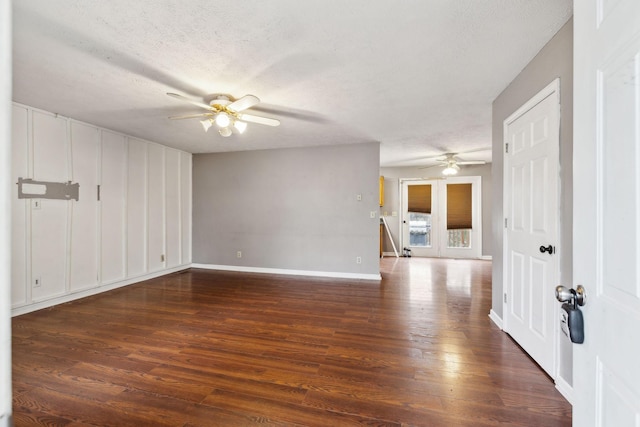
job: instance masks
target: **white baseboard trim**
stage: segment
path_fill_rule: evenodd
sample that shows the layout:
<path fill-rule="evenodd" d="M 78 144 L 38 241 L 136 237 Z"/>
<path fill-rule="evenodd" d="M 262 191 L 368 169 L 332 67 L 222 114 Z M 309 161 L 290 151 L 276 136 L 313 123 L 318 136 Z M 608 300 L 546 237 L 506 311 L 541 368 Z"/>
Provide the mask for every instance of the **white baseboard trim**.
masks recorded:
<path fill-rule="evenodd" d="M 573 405 L 573 387 L 567 383 L 568 382 L 558 375 L 555 382 L 556 384 L 556 388 L 571 405 Z"/>
<path fill-rule="evenodd" d="M 127 279 L 71 293 L 45 300 L 38 301 L 25 305 L 13 308 L 11 312 L 12 317 L 51 307 L 108 291 L 143 281 L 191 268 L 191 264 L 186 264 L 180 266 L 142 275 Z"/>
<path fill-rule="evenodd" d="M 197 268 L 215 270 L 239 272 L 252 273 L 272 274 L 293 275 L 319 277 L 323 277 L 349 279 L 374 280 L 378 281 L 382 279 L 380 274 L 363 274 L 357 273 L 335 272 L 313 271 L 269 268 L 223 265 L 217 265 L 193 263 L 191 268 Z"/>
<path fill-rule="evenodd" d="M 487 260 L 491 261 L 492 259 L 492 255 L 483 255 L 479 258 L 482 260 Z"/>
<path fill-rule="evenodd" d="M 503 330 L 503 321 L 501 317 L 492 309 L 491 308 L 489 315 L 490 319 L 502 330 Z"/>
<path fill-rule="evenodd" d="M 384 252 L 382 253 L 383 257 L 396 257 L 396 254 L 393 252 Z M 399 257 L 401 257 L 399 253 L 398 256 Z"/>

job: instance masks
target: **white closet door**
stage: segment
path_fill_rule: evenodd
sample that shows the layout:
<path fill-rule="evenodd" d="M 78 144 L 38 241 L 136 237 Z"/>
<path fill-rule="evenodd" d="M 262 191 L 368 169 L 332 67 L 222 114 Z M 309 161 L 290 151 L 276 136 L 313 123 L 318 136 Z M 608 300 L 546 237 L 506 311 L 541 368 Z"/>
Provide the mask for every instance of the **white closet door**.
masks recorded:
<path fill-rule="evenodd" d="M 154 144 L 148 144 L 148 184 L 147 188 L 148 194 L 147 220 L 148 230 L 148 266 L 150 272 L 158 271 L 163 269 L 165 265 L 165 239 L 164 188 L 164 147 Z"/>
<path fill-rule="evenodd" d="M 33 290 L 32 294 L 34 302 L 65 294 L 67 287 L 68 212 L 70 202 L 65 200 L 31 199 L 31 241 L 38 244 L 32 244 L 31 251 L 32 258 L 31 279 Z M 33 176 L 36 181 L 66 182 L 70 179 L 68 160 L 67 133 L 67 120 L 49 114 L 33 111 Z"/>
<path fill-rule="evenodd" d="M 12 194 L 11 211 L 12 215 L 11 228 L 12 243 L 11 256 L 12 267 L 11 276 L 11 296 L 12 306 L 19 306 L 29 302 L 27 267 L 27 217 L 30 204 L 29 199 L 18 199 L 18 185 L 12 185 Z M 13 106 L 12 115 L 12 173 L 11 178 L 13 183 L 18 182 L 18 178 L 28 178 L 28 109 L 21 107 Z"/>
<path fill-rule="evenodd" d="M 134 277 L 147 273 L 147 215 L 146 211 L 147 201 L 147 143 L 139 140 L 129 139 L 128 144 L 127 200 L 127 277 Z"/>
<path fill-rule="evenodd" d="M 103 284 L 111 283 L 116 281 L 123 280 L 126 276 L 125 256 L 126 244 L 126 204 L 127 176 L 127 148 L 125 136 L 103 131 L 102 139 L 101 173 L 100 194 L 101 216 L 101 280 Z"/>
<path fill-rule="evenodd" d="M 191 260 L 192 212 L 192 155 L 181 151 L 180 156 L 181 167 L 180 165 L 180 182 L 181 188 L 180 192 L 181 204 L 181 242 L 182 246 L 181 255 L 181 264 L 186 264 L 191 263 L 192 259 Z"/>
<path fill-rule="evenodd" d="M 100 146 L 98 128 L 88 125 L 72 122 L 71 131 L 72 181 L 79 183 L 79 201 L 70 201 L 71 212 L 70 285 L 70 291 L 77 291 L 98 286 L 98 254 L 99 250 L 98 239 L 98 210 L 97 193 L 99 148 Z"/>
<path fill-rule="evenodd" d="M 180 265 L 181 257 L 181 227 L 180 223 L 181 209 L 181 199 L 180 195 L 181 187 L 181 176 L 180 169 L 181 165 L 180 158 L 180 152 L 172 149 L 165 149 L 165 184 L 166 188 L 165 197 L 166 227 L 166 267 L 169 268 Z"/>

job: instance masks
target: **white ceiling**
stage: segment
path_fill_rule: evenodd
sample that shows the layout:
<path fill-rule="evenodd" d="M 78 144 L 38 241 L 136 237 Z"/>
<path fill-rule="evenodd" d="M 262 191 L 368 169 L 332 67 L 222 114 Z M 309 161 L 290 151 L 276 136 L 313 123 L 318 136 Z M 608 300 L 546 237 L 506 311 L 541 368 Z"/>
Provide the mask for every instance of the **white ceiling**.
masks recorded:
<path fill-rule="evenodd" d="M 382 166 L 415 166 L 428 163 L 421 159 L 449 151 L 472 150 L 491 146 L 491 103 L 572 15 L 572 0 L 323 0 L 243 0 L 234 2 L 207 0 L 14 0 L 13 100 L 110 129 L 196 153 L 380 141 Z M 212 131 L 205 133 L 197 120 L 168 120 L 167 116 L 200 112 L 198 108 L 165 95 L 173 91 L 207 103 L 214 94 L 225 93 L 237 98 L 251 93 L 263 101 L 248 112 L 281 119 L 279 128 L 250 124 L 245 134 L 224 138 Z M 466 158 L 490 160 L 490 151 L 469 154 Z"/>

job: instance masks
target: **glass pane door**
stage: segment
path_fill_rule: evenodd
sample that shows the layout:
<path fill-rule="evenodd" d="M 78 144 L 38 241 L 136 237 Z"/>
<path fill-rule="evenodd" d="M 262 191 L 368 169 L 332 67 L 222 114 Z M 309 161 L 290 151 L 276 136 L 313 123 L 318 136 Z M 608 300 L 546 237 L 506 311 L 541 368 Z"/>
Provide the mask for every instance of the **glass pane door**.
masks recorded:
<path fill-rule="evenodd" d="M 413 213 L 409 212 L 409 227 L 410 247 L 432 247 L 431 236 L 431 214 L 419 213 Z"/>
<path fill-rule="evenodd" d="M 480 177 L 464 176 L 462 177 L 451 177 L 444 180 L 402 180 L 402 245 L 399 252 L 420 257 L 480 258 L 481 254 L 481 208 L 480 204 L 481 184 Z"/>
<path fill-rule="evenodd" d="M 432 257 L 437 256 L 437 248 L 434 244 L 437 238 L 437 232 L 433 220 L 432 207 L 436 205 L 435 201 L 437 181 L 411 181 L 403 183 L 403 220 L 402 224 L 403 228 L 403 253 L 409 253 L 413 256 L 428 256 Z"/>

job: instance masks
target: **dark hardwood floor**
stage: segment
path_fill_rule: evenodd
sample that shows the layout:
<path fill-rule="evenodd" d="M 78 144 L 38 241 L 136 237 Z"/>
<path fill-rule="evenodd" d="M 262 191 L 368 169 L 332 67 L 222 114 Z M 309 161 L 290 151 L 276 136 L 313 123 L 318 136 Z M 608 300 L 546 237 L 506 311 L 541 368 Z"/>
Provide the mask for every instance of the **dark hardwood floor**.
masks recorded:
<path fill-rule="evenodd" d="M 408 258 L 384 258 L 381 262 L 383 282 L 188 270 L 13 319 L 13 365 L 14 421 L 16 426 L 233 426 L 256 425 L 317 426 L 365 425 L 370 426 L 571 426 L 571 408 L 551 382 L 520 348 L 488 319 L 491 302 L 491 262 Z"/>

